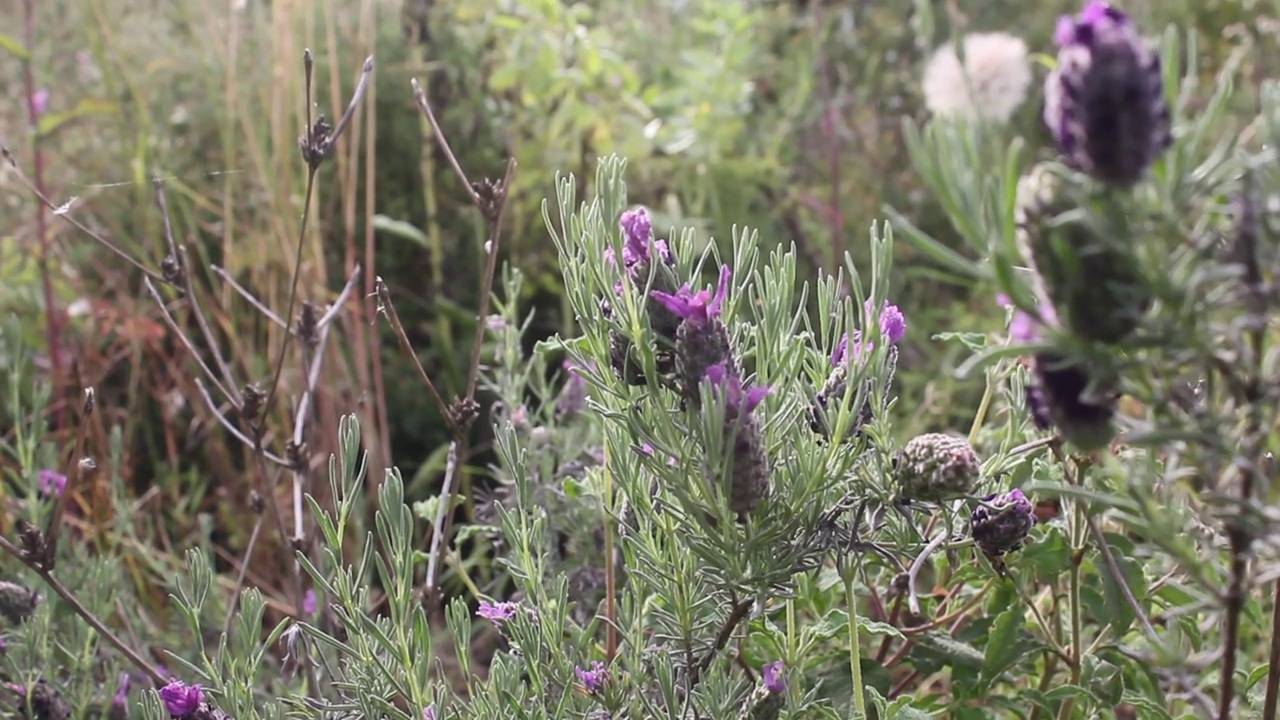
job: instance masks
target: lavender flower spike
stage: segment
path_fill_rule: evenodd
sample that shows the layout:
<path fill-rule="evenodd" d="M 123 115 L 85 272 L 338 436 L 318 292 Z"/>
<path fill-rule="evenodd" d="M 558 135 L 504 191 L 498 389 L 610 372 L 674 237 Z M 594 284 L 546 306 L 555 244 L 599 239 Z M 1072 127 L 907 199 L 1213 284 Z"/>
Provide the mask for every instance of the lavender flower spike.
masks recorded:
<path fill-rule="evenodd" d="M 609 678 L 609 670 L 599 661 L 593 661 L 590 666 L 590 669 L 585 670 L 580 667 L 574 667 L 575 675 L 582 684 L 585 691 L 590 694 L 597 694 L 602 691 Z"/>
<path fill-rule="evenodd" d="M 487 600 L 481 600 L 477 612 L 478 616 L 488 620 L 496 626 L 500 626 L 505 622 L 511 620 L 515 615 L 519 607 L 517 603 L 509 602 L 505 602 L 493 603 Z"/>
<path fill-rule="evenodd" d="M 727 293 L 731 270 L 726 264 L 721 268 L 717 290 L 713 296 L 708 290 L 693 292 L 688 284 L 683 285 L 674 295 L 658 291 L 652 291 L 651 296 L 680 318 L 698 328 L 704 327 L 713 319 L 719 317 L 722 305 Z"/>
<path fill-rule="evenodd" d="M 717 477 L 718 471 L 713 470 L 712 483 L 721 487 L 728 486 L 728 507 L 742 519 L 752 511 L 769 490 L 771 473 L 760 422 L 751 413 L 772 390 L 766 387 L 748 387 L 722 362 L 708 367 L 705 376 L 716 395 L 724 398 L 725 406 L 722 435 L 726 447 L 732 456 L 730 476 L 727 480 Z"/>
<path fill-rule="evenodd" d="M 784 675 L 784 666 L 783 661 L 779 660 L 774 662 L 766 663 L 762 669 L 762 679 L 765 687 L 771 694 L 783 694 L 786 690 L 787 684 Z"/>
<path fill-rule="evenodd" d="M 1129 17 L 1103 0 L 1091 0 L 1078 16 L 1060 18 L 1054 38 L 1059 48 L 1057 68 L 1046 78 L 1044 120 L 1069 164 L 1105 183 L 1127 188 L 1139 181 L 1153 162 L 1171 145 L 1170 111 L 1165 99 L 1160 57 L 1148 47 Z"/>
<path fill-rule="evenodd" d="M 188 686 L 180 680 L 172 679 L 168 685 L 159 689 L 158 694 L 168 713 L 174 718 L 179 720 L 188 717 L 197 711 L 203 702 L 203 693 L 199 684 Z"/>
<path fill-rule="evenodd" d="M 988 495 L 973 512 L 971 518 L 971 535 L 976 545 L 987 555 L 998 557 L 1021 547 L 1036 522 L 1034 508 L 1031 502 L 1020 489 L 1015 489 L 1005 493 Z"/>
<path fill-rule="evenodd" d="M 746 415 L 752 413 L 757 406 L 772 392 L 772 388 L 766 387 L 753 387 L 747 388 L 739 378 L 730 374 L 724 362 L 708 367 L 705 377 L 718 392 L 724 392 L 726 399 L 726 404 L 736 415 Z"/>

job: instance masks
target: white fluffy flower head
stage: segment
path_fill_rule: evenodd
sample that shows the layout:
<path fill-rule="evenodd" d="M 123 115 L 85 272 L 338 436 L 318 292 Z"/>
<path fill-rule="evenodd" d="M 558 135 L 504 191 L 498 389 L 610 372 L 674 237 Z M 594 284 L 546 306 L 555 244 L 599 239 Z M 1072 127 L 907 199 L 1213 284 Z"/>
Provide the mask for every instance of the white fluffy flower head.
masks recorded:
<path fill-rule="evenodd" d="M 948 42 L 937 49 L 927 64 L 923 80 L 923 91 L 926 107 L 936 115 L 958 115 L 970 120 L 979 118 L 1000 123 L 1006 122 L 1027 97 L 1032 78 L 1027 45 L 1022 39 L 1005 33 L 971 33 L 963 38 L 963 66 L 952 43 Z"/>

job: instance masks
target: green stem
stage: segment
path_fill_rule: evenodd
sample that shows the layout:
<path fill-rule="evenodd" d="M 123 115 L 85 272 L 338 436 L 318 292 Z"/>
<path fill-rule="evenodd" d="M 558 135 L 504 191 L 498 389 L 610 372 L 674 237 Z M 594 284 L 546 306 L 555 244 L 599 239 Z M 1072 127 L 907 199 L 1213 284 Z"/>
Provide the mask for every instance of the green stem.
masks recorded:
<path fill-rule="evenodd" d="M 993 371 L 989 370 L 985 375 L 986 384 L 983 395 L 973 421 L 968 437 L 968 441 L 972 446 L 976 441 L 978 433 L 984 421 L 994 395 L 995 384 L 992 380 Z"/>
<path fill-rule="evenodd" d="M 854 590 L 854 569 L 845 565 L 842 573 L 845 586 L 849 633 L 849 654 L 855 712 L 853 720 L 862 720 L 867 718 L 861 667 L 861 655 L 859 638 L 858 615 Z"/>

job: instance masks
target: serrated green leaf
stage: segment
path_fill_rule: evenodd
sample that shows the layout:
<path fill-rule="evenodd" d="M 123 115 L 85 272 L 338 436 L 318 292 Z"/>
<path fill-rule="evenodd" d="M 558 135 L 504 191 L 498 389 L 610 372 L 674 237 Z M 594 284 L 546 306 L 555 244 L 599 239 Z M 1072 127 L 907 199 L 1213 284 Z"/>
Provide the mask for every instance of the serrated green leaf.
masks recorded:
<path fill-rule="evenodd" d="M 981 675 L 982 687 L 989 687 L 1010 667 L 1020 658 L 1032 649 L 1028 643 L 1020 642 L 1019 636 L 1024 617 L 1024 607 L 1020 604 L 1015 604 L 997 616 L 988 635 Z"/>

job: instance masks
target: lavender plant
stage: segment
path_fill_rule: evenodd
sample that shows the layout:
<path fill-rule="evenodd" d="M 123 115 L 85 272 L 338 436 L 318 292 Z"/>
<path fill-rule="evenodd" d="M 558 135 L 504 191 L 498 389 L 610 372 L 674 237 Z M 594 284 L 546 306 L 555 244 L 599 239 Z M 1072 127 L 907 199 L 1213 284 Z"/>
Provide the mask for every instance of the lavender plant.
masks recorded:
<path fill-rule="evenodd" d="M 1266 342 L 1274 324 L 1275 219 L 1260 199 L 1274 195 L 1274 145 L 1280 138 L 1280 84 L 1262 85 L 1258 118 L 1240 133 L 1227 132 L 1224 109 L 1237 65 L 1228 64 L 1210 100 L 1192 117 L 1193 86 L 1178 77 L 1183 45 L 1171 30 L 1156 54 L 1124 13 L 1098 1 L 1060 24 L 1058 62 L 1045 81 L 1045 119 L 1055 145 L 1029 168 L 1002 124 L 942 117 L 906 130 L 916 165 L 979 261 L 941 245 L 902 219 L 869 225 L 870 266 L 802 280 L 794 249 L 736 227 L 728 244 L 656 227 L 645 208 L 630 206 L 621 157 L 602 159 L 585 200 L 577 177 L 560 177 L 544 211 L 579 332 L 522 352 L 521 273 L 508 268 L 479 329 L 491 340 L 492 362 L 481 374 L 479 334 L 466 395 L 446 405 L 422 373 L 455 434 L 441 496 L 414 504 L 397 469 L 369 479 L 358 420 L 345 417 L 323 495 L 305 495 L 319 545 L 295 558 L 315 590 L 280 620 L 268 620 L 264 594 L 237 582 L 224 598 L 206 547 L 191 548 L 169 587 L 174 615 L 162 666 L 133 648 L 138 619 L 112 591 L 110 561 L 59 535 L 71 485 L 97 471 L 81 445 L 64 483 L 39 473 L 51 452 L 25 433 L 15 443 L 26 494 L 0 547 L 26 569 L 0 583 L 8 704 L 23 717 L 204 720 L 300 717 L 457 718 L 1066 718 L 1275 716 L 1280 661 L 1237 672 L 1256 583 L 1274 579 L 1269 477 L 1276 438 L 1276 351 Z M 895 226 L 933 257 L 1004 294 L 1005 327 L 939 336 L 972 352 L 962 372 L 982 372 L 987 387 L 970 426 L 901 438 L 894 428 L 897 345 L 911 328 L 890 291 Z M 479 524 L 449 531 L 479 386 L 494 394 L 495 485 L 475 494 Z M 509 169 L 503 183 L 466 183 L 489 228 L 485 286 L 493 281 Z M 376 291 L 404 349 L 411 350 L 383 284 Z M 85 622 L 53 613 L 40 583 Z M 376 485 L 372 530 L 364 528 L 366 484 Z M 457 579 L 467 595 L 444 598 L 442 577 Z M 147 676 L 120 675 L 125 660 Z M 88 392 L 80 421 L 95 409 Z"/>

